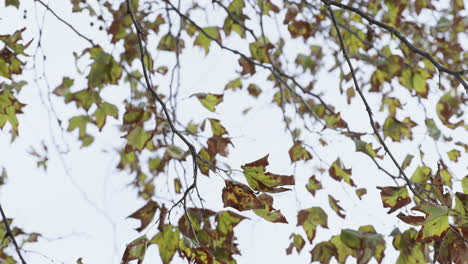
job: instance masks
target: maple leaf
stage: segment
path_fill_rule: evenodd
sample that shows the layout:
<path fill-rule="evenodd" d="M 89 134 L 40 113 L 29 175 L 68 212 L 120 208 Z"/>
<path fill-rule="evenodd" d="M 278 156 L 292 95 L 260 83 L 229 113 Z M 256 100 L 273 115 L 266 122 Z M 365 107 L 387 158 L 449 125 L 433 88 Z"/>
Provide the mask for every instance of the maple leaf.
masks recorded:
<path fill-rule="evenodd" d="M 232 207 L 240 211 L 243 211 L 253 209 L 259 209 L 264 208 L 263 202 L 257 197 L 252 189 L 246 185 L 242 184 L 242 183 L 231 180 L 225 180 L 225 186 L 222 191 L 222 199 L 225 207 Z"/>
<path fill-rule="evenodd" d="M 306 186 L 307 189 L 314 197 L 317 190 L 322 189 L 322 184 L 316 179 L 315 175 L 314 175 L 310 177 L 307 185 Z"/>
<path fill-rule="evenodd" d="M 324 228 L 328 228 L 327 223 L 327 219 L 328 217 L 321 207 L 312 207 L 312 208 L 301 210 L 298 214 L 297 226 L 303 226 L 303 228 L 306 233 L 310 243 L 312 243 L 316 233 L 316 229 L 318 225 L 322 226 Z"/>
<path fill-rule="evenodd" d="M 223 94 L 215 94 L 207 93 L 209 94 L 203 93 L 198 93 L 191 96 L 196 96 L 197 98 L 203 106 L 212 112 L 216 111 L 215 110 L 215 107 L 223 101 Z"/>
<path fill-rule="evenodd" d="M 140 232 L 146 228 L 153 219 L 156 212 L 159 207 L 159 204 L 151 200 L 149 200 L 144 206 L 133 213 L 127 218 L 134 218 L 140 220 L 141 224 L 140 228 L 135 229 L 139 232 Z"/>
<path fill-rule="evenodd" d="M 133 260 L 138 260 L 137 264 L 142 264 L 145 256 L 146 251 L 148 244 L 148 240 L 146 236 L 144 235 L 134 240 L 129 244 L 127 245 L 124 253 L 122 259 L 122 263 L 126 264 Z"/>
<path fill-rule="evenodd" d="M 409 196 L 408 191 L 405 187 L 378 187 L 376 188 L 381 190 L 381 197 L 383 205 L 386 208 L 390 208 L 390 210 L 386 213 L 390 214 L 395 211 L 411 203 L 411 200 Z"/>
<path fill-rule="evenodd" d="M 291 189 L 278 186 L 291 185 L 295 185 L 294 176 L 288 176 L 275 174 L 266 172 L 266 167 L 269 163 L 268 162 L 268 154 L 260 159 L 250 163 L 245 164 L 241 167 L 249 185 L 253 190 L 265 192 L 283 192 Z"/>

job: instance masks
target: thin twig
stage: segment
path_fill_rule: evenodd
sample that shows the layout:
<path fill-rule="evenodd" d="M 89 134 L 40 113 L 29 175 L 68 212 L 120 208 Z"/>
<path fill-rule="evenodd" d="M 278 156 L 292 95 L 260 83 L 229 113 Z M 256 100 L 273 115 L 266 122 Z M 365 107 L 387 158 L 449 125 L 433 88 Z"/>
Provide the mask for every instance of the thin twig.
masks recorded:
<path fill-rule="evenodd" d="M 344 56 L 350 69 L 356 91 L 357 91 L 364 104 L 369 118 L 370 124 L 378 140 L 388 154 L 395 166 L 396 166 L 406 182 L 409 188 L 414 194 L 417 197 L 422 200 L 423 200 L 413 187 L 411 181 L 399 164 L 384 141 L 377 129 L 376 125 L 374 120 L 372 111 L 363 93 L 360 88 L 351 62 L 347 52 L 346 47 L 342 38 L 340 30 L 338 25 L 333 11 L 330 5 L 330 1 L 326 0 L 321 1 L 326 5 L 329 12 L 335 29 L 337 33 L 341 48 Z"/>
<path fill-rule="evenodd" d="M 468 84 L 461 76 L 466 73 L 467 70 L 463 70 L 457 71 L 450 69 L 442 65 L 433 57 L 427 52 L 420 49 L 416 47 L 396 29 L 393 27 L 381 22 L 376 20 L 357 8 L 351 7 L 351 6 L 334 1 L 330 0 L 321 0 L 328 6 L 333 5 L 353 12 L 357 14 L 369 22 L 371 25 L 374 24 L 388 31 L 394 35 L 402 42 L 413 52 L 418 54 L 429 60 L 439 71 L 447 73 L 456 77 L 456 78 L 464 87 L 468 93 Z"/>
<path fill-rule="evenodd" d="M 79 36 L 84 39 L 92 45 L 94 46 L 94 42 L 89 38 L 85 36 L 78 31 L 69 23 L 56 14 L 50 7 L 41 0 L 35 0 L 33 1 L 38 2 L 43 6 L 50 12 L 60 21 L 66 25 L 71 29 Z"/>
<path fill-rule="evenodd" d="M 258 40 L 252 29 L 248 28 L 245 24 L 241 23 L 238 19 L 237 20 L 234 16 L 229 10 L 226 6 L 224 6 L 221 2 L 217 0 L 213 0 L 213 3 L 215 3 L 222 7 L 226 12 L 233 22 L 240 26 L 250 33 L 250 34 L 255 40 L 256 41 Z"/>
<path fill-rule="evenodd" d="M 6 232 L 5 236 L 6 236 L 10 237 L 14 245 L 16 251 L 19 257 L 23 264 L 25 264 L 27 263 L 24 259 L 21 253 L 20 246 L 19 248 L 18 244 L 10 227 L 6 216 L 0 203 L 0 212 L 2 216 L 4 224 L 5 224 Z"/>
<path fill-rule="evenodd" d="M 146 84 L 146 87 L 152 96 L 161 106 L 171 129 L 173 133 L 177 135 L 186 145 L 188 147 L 192 157 L 193 163 L 193 181 L 191 185 L 185 190 L 183 197 L 174 204 L 170 210 L 170 211 L 178 205 L 182 203 L 185 204 L 186 198 L 193 189 L 196 189 L 199 196 L 197 185 L 197 174 L 198 170 L 197 163 L 197 155 L 195 147 L 191 144 L 187 138 L 178 131 L 175 127 L 166 105 L 154 90 L 154 89 L 149 76 L 148 71 L 145 65 L 145 56 L 147 55 L 147 51 L 148 50 L 144 49 L 142 37 L 144 35 L 142 28 L 140 24 L 137 20 L 133 12 L 131 7 L 130 0 L 126 0 L 128 14 L 130 15 L 133 23 L 136 29 L 140 54 L 140 60 Z M 201 199 L 200 195 L 199 197 L 200 201 Z"/>

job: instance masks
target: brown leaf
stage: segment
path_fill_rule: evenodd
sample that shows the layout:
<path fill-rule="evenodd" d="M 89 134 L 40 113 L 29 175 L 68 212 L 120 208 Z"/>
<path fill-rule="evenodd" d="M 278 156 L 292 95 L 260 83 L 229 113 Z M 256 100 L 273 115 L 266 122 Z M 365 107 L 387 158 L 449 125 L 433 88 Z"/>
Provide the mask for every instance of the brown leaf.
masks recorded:
<path fill-rule="evenodd" d="M 265 207 L 261 200 L 257 197 L 252 189 L 246 185 L 236 181 L 232 180 L 225 180 L 226 186 L 222 189 L 222 199 L 225 207 L 232 207 L 240 211 L 243 211 L 253 209 L 262 209 Z"/>
<path fill-rule="evenodd" d="M 400 219 L 404 222 L 408 224 L 412 224 L 415 225 L 423 223 L 425 221 L 425 217 L 421 216 L 416 216 L 406 215 L 400 212 L 397 216 Z"/>
<path fill-rule="evenodd" d="M 220 154 L 222 156 L 227 157 L 228 153 L 228 150 L 227 145 L 229 144 L 233 145 L 230 139 L 229 138 L 215 137 L 216 136 L 212 137 L 207 140 L 208 148 L 208 152 L 210 156 L 211 157 L 215 157 L 216 154 Z"/>
<path fill-rule="evenodd" d="M 160 208 L 158 204 L 158 203 L 155 202 L 151 200 L 149 200 L 146 204 L 146 205 L 136 211 L 129 216 L 127 217 L 130 218 L 134 218 L 140 220 L 141 224 L 140 228 L 135 229 L 139 232 L 140 232 L 146 228 L 153 219 L 157 209 Z"/>
<path fill-rule="evenodd" d="M 246 164 L 241 167 L 249 185 L 253 189 L 257 191 L 276 193 L 277 192 L 281 192 L 289 190 L 289 189 L 277 186 L 288 185 L 294 185 L 295 181 L 293 176 L 288 176 L 275 174 L 267 172 L 265 167 L 269 164 L 268 161 L 268 154 L 266 156 L 256 161 Z"/>
<path fill-rule="evenodd" d="M 246 59 L 242 56 L 243 57 L 240 57 L 238 61 L 242 69 L 241 75 L 244 75 L 249 74 L 253 75 L 256 73 L 255 66 L 255 65 L 251 63 Z"/>
<path fill-rule="evenodd" d="M 297 5 L 293 4 L 289 4 L 291 5 L 288 5 L 287 11 L 284 19 L 283 24 L 287 24 L 297 16 L 299 10 L 298 9 Z"/>

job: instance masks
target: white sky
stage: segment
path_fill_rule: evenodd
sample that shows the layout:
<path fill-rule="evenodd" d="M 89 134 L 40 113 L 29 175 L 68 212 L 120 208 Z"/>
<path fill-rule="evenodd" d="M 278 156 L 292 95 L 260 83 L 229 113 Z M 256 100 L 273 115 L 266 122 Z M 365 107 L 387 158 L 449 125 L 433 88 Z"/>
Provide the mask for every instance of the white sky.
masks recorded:
<path fill-rule="evenodd" d="M 76 133 L 60 133 L 50 108 L 47 91 L 60 84 L 63 76 L 76 76 L 72 51 L 80 51 L 87 44 L 49 13 L 44 19 L 42 43 L 47 58 L 44 69 L 39 62 L 39 71 L 45 70 L 50 87 L 41 79 L 35 84 L 32 80 L 37 74 L 30 68 L 26 72 L 30 82 L 21 92 L 20 101 L 27 104 L 20 118 L 20 135 L 12 145 L 6 128 L 0 132 L 0 166 L 6 166 L 9 178 L 7 184 L 0 187 L 0 201 L 8 217 L 14 218 L 14 223 L 28 232 L 39 232 L 44 236 L 37 245 L 27 245 L 24 255 L 29 263 L 75 263 L 80 256 L 85 263 L 118 263 L 127 244 L 140 235 L 133 229 L 139 226 L 137 221 L 125 218 L 146 202 L 136 197 L 136 190 L 127 186 L 134 177 L 115 169 L 119 159 L 114 150 L 123 144 L 122 135 L 117 129 L 119 122 L 111 118 L 102 133 L 97 133 L 97 129 L 91 128 L 90 133 L 96 138 L 92 147 L 81 149 Z M 290 224 L 271 224 L 252 213 L 241 213 L 252 220 L 245 220 L 235 229 L 242 255 L 237 257 L 238 263 L 305 263 L 310 261 L 310 245 L 306 245 L 301 254 L 286 255 L 285 250 L 290 243 L 289 236 L 292 232 L 304 234 L 302 227 L 296 227 L 296 215 L 299 210 L 319 205 L 327 212 L 329 231 L 318 227 L 315 242 L 326 240 L 339 233 L 342 228 L 357 228 L 362 225 L 373 224 L 377 231 L 387 236 L 397 226 L 407 228 L 394 215 L 388 216 L 382 207 L 379 192 L 374 187 L 394 185 L 392 181 L 376 169 L 371 160 L 361 154 L 356 154 L 354 144 L 333 132 L 326 131 L 330 146 L 324 149 L 314 144 L 325 164 L 321 164 L 317 156 L 306 165 L 302 163 L 296 168 L 290 164 L 288 151 L 292 144 L 289 136 L 284 130 L 280 108 L 267 104 L 273 94 L 270 83 L 256 82 L 264 91 L 259 101 L 245 117 L 241 111 L 256 102 L 247 95 L 246 89 L 240 93 L 226 92 L 225 101 L 218 106 L 216 113 L 206 111 L 191 94 L 201 92 L 222 93 L 225 84 L 236 76 L 234 71 L 239 69 L 237 58 L 211 45 L 212 52 L 207 58 L 198 46 L 181 57 L 182 68 L 180 97 L 178 116 L 181 122 L 209 117 L 220 118 L 232 137 L 235 148 L 230 148 L 229 166 L 235 168 L 269 154 L 269 171 L 281 174 L 294 174 L 296 178 L 296 190 L 275 195 L 275 208 L 281 210 Z M 317 87 L 323 91 L 336 91 L 323 97 L 339 103 L 344 119 L 349 120 L 352 130 L 371 131 L 361 101 L 357 98 L 349 108 L 343 96 L 339 95 L 337 75 L 321 73 Z M 19 17 L 12 7 L 6 8 L 0 3 L 0 34 L 11 33 L 26 23 L 27 33 L 23 35 L 25 40 L 36 38 L 28 52 L 33 54 L 37 41 L 37 22 L 42 23 L 43 8 L 37 6 L 38 15 L 36 20 L 33 0 L 21 3 L 27 11 L 27 19 Z M 346 166 L 353 169 L 353 179 L 359 187 L 367 187 L 368 194 L 360 202 L 351 187 L 335 182 L 326 173 L 322 175 L 313 168 L 324 167 L 326 171 L 339 154 Z M 85 16 L 71 15 L 71 7 L 61 1 L 50 1 L 50 7 L 80 31 L 100 43 L 104 43 L 106 38 L 97 28 L 99 24 L 91 27 Z M 221 191 L 224 186 L 223 180 L 217 176 L 210 177 L 200 176 L 198 185 L 209 209 L 222 210 Z M 122 100 L 129 97 L 129 86 L 125 84 L 104 88 L 104 98 L 118 105 L 121 119 L 123 112 Z M 416 128 L 414 143 L 405 142 L 404 146 L 390 145 L 398 161 L 402 161 L 408 152 L 418 156 L 417 144 L 429 140 Z M 69 117 L 76 114 L 74 106 L 64 104 L 62 99 L 50 94 L 51 102 L 58 116 L 63 120 L 62 127 L 66 130 Z M 26 152 L 31 146 L 41 152 L 41 140 L 49 147 L 48 171 L 36 168 L 36 159 Z M 327 189 L 319 191 L 314 199 L 307 191 L 304 186 L 313 173 Z M 327 197 L 332 194 L 346 211 L 346 219 L 342 220 L 329 207 Z M 157 246 L 150 246 L 144 263 L 160 263 Z M 391 239 L 387 239 L 385 263 L 393 263 L 397 256 L 391 244 Z M 421 120 L 420 109 L 412 102 L 404 106 L 414 120 Z M 172 66 L 173 56 L 162 52 L 154 61 Z M 429 165 L 439 158 L 430 143 L 426 156 Z M 53 137 L 61 148 L 71 147 L 68 154 L 58 155 L 53 143 Z M 316 143 L 316 135 L 304 134 L 303 140 Z M 462 165 L 453 175 L 461 179 L 464 175 L 464 169 Z M 382 164 L 392 172 L 396 171 L 386 158 Z M 370 98 L 376 113 L 379 106 L 376 98 Z M 411 175 L 418 162 L 413 161 L 407 172 Z M 151 238 L 157 228 L 151 228 L 147 235 Z M 236 180 L 242 181 L 244 176 L 233 174 Z M 233 40 L 224 42 L 236 47 L 237 42 Z M 156 184 L 158 190 L 167 186 Z M 77 86 L 86 84 L 81 80 Z M 429 102 L 436 100 L 435 95 Z M 164 82 L 159 86 L 164 89 Z"/>

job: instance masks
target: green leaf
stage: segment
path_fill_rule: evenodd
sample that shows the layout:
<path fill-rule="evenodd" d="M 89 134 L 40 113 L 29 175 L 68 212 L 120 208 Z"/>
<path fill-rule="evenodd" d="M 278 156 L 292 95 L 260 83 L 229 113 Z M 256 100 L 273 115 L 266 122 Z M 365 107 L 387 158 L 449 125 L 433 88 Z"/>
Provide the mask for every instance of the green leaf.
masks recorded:
<path fill-rule="evenodd" d="M 367 190 L 364 188 L 360 188 L 355 190 L 356 194 L 360 200 L 362 200 L 362 196 L 366 194 L 367 194 Z"/>
<path fill-rule="evenodd" d="M 297 226 L 302 226 L 307 235 L 307 236 L 311 244 L 315 237 L 316 231 L 318 224 L 324 228 L 328 228 L 327 223 L 327 216 L 323 209 L 319 207 L 312 207 L 312 208 L 301 210 L 298 214 Z"/>
<path fill-rule="evenodd" d="M 305 242 L 301 235 L 292 233 L 290 236 L 290 240 L 292 237 L 293 241 L 290 244 L 288 248 L 286 250 L 287 255 L 290 255 L 292 252 L 293 248 L 295 248 L 297 253 L 300 254 L 300 253 L 303 248 L 305 244 Z"/>
<path fill-rule="evenodd" d="M 247 219 L 247 218 L 243 216 L 230 211 L 223 211 L 218 213 L 216 217 L 216 221 L 218 222 L 216 229 L 218 231 L 222 234 L 225 235 L 229 234 L 233 234 L 233 228 L 239 224 L 242 220 Z"/>
<path fill-rule="evenodd" d="M 70 87 L 73 86 L 74 82 L 74 80 L 68 77 L 63 77 L 62 84 L 57 87 L 53 92 L 55 95 L 60 96 L 67 96 L 71 93 L 70 91 Z"/>
<path fill-rule="evenodd" d="M 81 90 L 76 92 L 65 96 L 65 102 L 68 103 L 72 101 L 74 101 L 77 107 L 82 108 L 87 111 L 88 111 L 93 104 L 99 105 L 101 101 L 101 98 L 99 93 L 94 91 L 90 91 L 89 89 L 83 89 Z"/>
<path fill-rule="evenodd" d="M 314 175 L 310 177 L 307 186 L 306 184 L 306 188 L 314 197 L 317 190 L 322 189 L 322 184 L 316 179 L 315 175 Z"/>
<path fill-rule="evenodd" d="M 211 27 L 207 27 L 203 28 L 204 33 L 200 30 L 198 35 L 194 42 L 194 45 L 204 48 L 205 52 L 205 54 L 208 54 L 211 41 L 214 39 L 221 43 L 221 36 L 219 30 L 219 28 L 215 26 Z"/>
<path fill-rule="evenodd" d="M 291 162 L 295 162 L 299 160 L 303 160 L 306 161 L 312 159 L 312 157 L 310 153 L 302 146 L 302 141 L 295 141 L 294 145 L 290 148 L 289 153 L 289 157 L 290 155 Z"/>
<path fill-rule="evenodd" d="M 377 154 L 380 149 L 380 147 L 375 149 L 373 149 L 371 144 L 368 143 L 358 139 L 359 140 L 355 140 L 356 151 L 358 151 L 366 154 L 374 158 L 378 158 L 383 159 L 383 156 Z"/>
<path fill-rule="evenodd" d="M 138 260 L 137 264 L 142 264 L 145 256 L 147 245 L 148 247 L 148 240 L 146 236 L 147 235 L 145 235 L 136 239 L 126 246 L 126 248 L 124 254 L 122 258 L 122 263 L 127 264 L 131 261 L 134 260 Z"/>
<path fill-rule="evenodd" d="M 158 203 L 155 202 L 151 200 L 149 200 L 144 206 L 133 213 L 127 218 L 134 218 L 140 220 L 141 225 L 140 227 L 136 229 L 139 233 L 140 232 L 146 228 L 153 219 L 156 212 L 156 211 L 159 207 Z"/>
<path fill-rule="evenodd" d="M 341 232 L 340 237 L 341 241 L 345 243 L 348 247 L 355 249 L 360 249 L 361 247 L 361 240 L 358 232 L 350 229 L 343 229 Z"/>
<path fill-rule="evenodd" d="M 466 194 L 468 194 L 468 176 L 466 176 L 461 180 L 463 192 Z"/>
<path fill-rule="evenodd" d="M 339 201 L 334 198 L 330 195 L 328 195 L 329 204 L 330 206 L 337 215 L 344 219 L 345 217 L 344 210 L 338 203 Z"/>
<path fill-rule="evenodd" d="M 270 222 L 277 223 L 288 223 L 285 217 L 282 215 L 280 210 L 277 210 L 272 207 L 273 203 L 273 197 L 265 193 L 263 193 L 258 197 L 262 202 L 265 208 L 261 209 L 257 209 L 253 210 L 257 215 L 261 217 Z"/>
<path fill-rule="evenodd" d="M 174 181 L 174 188 L 176 193 L 179 194 L 181 193 L 182 185 L 182 184 L 179 178 L 175 178 Z"/>
<path fill-rule="evenodd" d="M 159 254 L 163 263 L 168 264 L 170 263 L 176 251 L 179 247 L 179 238 L 180 234 L 178 228 L 171 225 L 165 225 L 161 232 L 157 233 L 149 242 L 149 244 L 157 244 L 159 249 Z"/>
<path fill-rule="evenodd" d="M 411 163 L 414 156 L 409 154 L 405 157 L 405 158 L 401 166 L 401 169 L 404 170 L 409 166 L 410 166 Z"/>
<path fill-rule="evenodd" d="M 248 88 L 247 89 L 250 95 L 256 98 L 261 94 L 262 90 L 255 84 L 249 84 Z"/>
<path fill-rule="evenodd" d="M 293 20 L 288 26 L 288 30 L 290 33 L 292 38 L 297 38 L 301 36 L 306 40 L 314 34 L 313 25 L 305 21 L 301 21 Z M 302 60 L 302 62 L 311 68 L 315 67 L 315 65 L 310 65 L 311 63 L 314 64 L 316 63 L 310 60 L 311 61 L 309 61 L 300 54 L 296 59 L 296 63 L 298 63 L 297 60 Z M 300 61 L 299 64 L 301 64 Z"/>
<path fill-rule="evenodd" d="M 265 42 L 263 37 L 260 37 L 256 42 L 249 44 L 249 48 L 252 58 L 262 63 L 271 63 L 269 52 L 269 50 L 274 48 L 273 44 L 271 44 L 269 40 L 265 38 Z"/>
<path fill-rule="evenodd" d="M 278 13 L 280 10 L 277 6 L 270 2 L 272 1 L 269 0 L 257 0 L 258 5 L 261 10 L 262 10 L 263 15 L 269 15 L 270 10 L 271 11 L 275 13 Z"/>
<path fill-rule="evenodd" d="M 212 159 L 209 153 L 206 148 L 201 148 L 198 154 L 198 156 L 203 159 L 205 160 L 203 161 L 198 161 L 199 168 L 202 174 L 209 176 L 210 167 L 209 167 L 210 165 L 205 162 L 211 162 L 212 160 Z"/>
<path fill-rule="evenodd" d="M 333 236 L 330 242 L 335 246 L 337 254 L 335 256 L 340 264 L 342 264 L 346 263 L 346 259 L 350 256 L 357 257 L 358 253 L 357 250 L 351 248 L 344 243 L 341 238 L 341 235 L 335 235 L 337 236 Z"/>
<path fill-rule="evenodd" d="M 207 93 L 209 94 L 203 93 L 197 93 L 199 94 L 195 94 L 195 95 L 202 105 L 206 108 L 212 112 L 216 111 L 215 110 L 215 107 L 223 101 L 223 94 L 215 94 Z"/>
<path fill-rule="evenodd" d="M 225 128 L 220 124 L 220 120 L 216 119 L 209 119 L 213 135 L 213 136 L 217 137 L 221 137 L 223 135 L 228 134 Z"/>
<path fill-rule="evenodd" d="M 421 221 L 421 217 L 415 217 L 407 216 L 401 213 L 397 216 L 405 222 L 409 224 L 422 224 L 422 227 L 418 235 L 418 240 L 424 242 L 437 241 L 441 241 L 449 228 L 449 221 L 448 216 L 449 212 L 449 208 L 444 206 L 427 202 L 423 200 L 419 204 L 412 208 L 412 210 L 423 212 L 425 214 L 425 218 Z"/>
<path fill-rule="evenodd" d="M 177 51 L 177 38 L 172 35 L 169 33 L 168 33 L 161 38 L 159 43 L 157 47 L 158 50 L 169 51 Z M 184 47 L 184 42 L 181 38 L 179 41 L 180 49 L 183 49 Z"/>
<path fill-rule="evenodd" d="M 5 3 L 7 7 L 10 5 L 15 6 L 18 10 L 19 8 L 19 0 L 6 0 L 6 3 Z"/>
<path fill-rule="evenodd" d="M 390 208 L 390 209 L 387 213 L 389 214 L 411 203 L 411 200 L 408 193 L 407 189 L 404 187 L 377 187 L 377 189 L 381 190 L 381 197 L 384 208 Z"/>
<path fill-rule="evenodd" d="M 447 153 L 448 156 L 450 160 L 455 161 L 453 162 L 457 162 L 459 157 L 460 157 L 460 151 L 459 151 L 455 149 L 452 150 L 448 152 Z"/>
<path fill-rule="evenodd" d="M 148 131 L 144 131 L 144 129 L 140 127 L 137 127 L 133 129 L 125 136 L 127 140 L 127 144 L 133 148 L 134 149 L 136 149 L 140 151 L 144 148 L 153 135 L 152 132 Z"/>
<path fill-rule="evenodd" d="M 321 263 L 329 263 L 332 257 L 333 257 L 337 258 L 338 254 L 338 252 L 336 247 L 332 242 L 324 241 L 326 242 L 321 242 L 315 245 L 315 246 L 311 252 L 312 257 L 312 261 L 317 261 Z"/>
<path fill-rule="evenodd" d="M 83 115 L 79 115 L 81 116 L 76 116 L 71 118 L 69 121 L 69 125 L 67 131 L 72 131 L 76 129 L 77 127 L 79 130 L 79 137 L 80 139 L 84 138 L 86 134 L 86 130 L 87 124 L 92 122 L 91 118 L 89 116 Z"/>
<path fill-rule="evenodd" d="M 240 22 L 242 25 L 247 17 L 248 18 L 243 12 L 243 8 L 245 7 L 244 0 L 234 0 L 229 4 L 228 9 L 231 15 L 227 15 L 223 25 L 223 29 L 227 37 L 228 36 L 230 35 L 232 30 L 233 30 L 237 33 L 243 38 L 245 38 L 245 28 L 234 21 L 233 18 L 238 22 Z"/>
<path fill-rule="evenodd" d="M 19 42 L 23 39 L 22 36 L 23 32 L 25 32 L 26 28 L 22 28 L 22 29 L 16 31 L 11 35 L 0 35 L 0 41 L 2 41 L 5 45 L 7 47 L 13 51 L 16 58 L 16 54 L 22 55 L 25 56 L 29 56 L 24 52 L 27 48 L 31 44 L 32 40 L 25 44 L 21 44 L 17 42 Z M 17 6 L 16 5 L 16 0 L 7 0 L 6 6 L 10 5 L 9 4 Z M 5 56 L 7 54 L 2 54 L 2 56 Z"/>
<path fill-rule="evenodd" d="M 392 233 L 394 237 L 393 244 L 396 249 L 400 251 L 400 254 L 397 260 L 396 264 L 405 264 L 409 263 L 413 264 L 424 263 L 428 263 L 429 261 L 427 254 L 427 246 L 417 241 L 417 232 L 412 228 L 407 230 L 402 234 L 398 231 L 397 235 Z"/>
<path fill-rule="evenodd" d="M 10 85 L 4 83 L 0 83 L 0 128 L 3 128 L 7 120 L 11 126 L 11 131 L 13 136 L 12 140 L 19 133 L 18 128 L 19 123 L 17 117 L 18 114 L 22 114 L 23 112 L 22 110 L 25 105 L 18 101 L 15 95 L 15 86 L 18 90 L 25 84 L 21 83 L 16 83 L 14 82 Z"/>
<path fill-rule="evenodd" d="M 184 160 L 185 158 L 185 152 L 179 147 L 175 145 L 168 145 L 166 149 L 166 153 L 172 158 L 178 160 Z"/>
<path fill-rule="evenodd" d="M 417 125 L 416 124 L 416 123 L 411 120 L 411 119 L 407 117 L 402 121 L 397 120 L 397 119 L 391 116 L 389 116 L 385 121 L 383 128 L 384 133 L 384 137 L 390 137 L 393 141 L 398 142 L 405 138 L 412 139 L 412 135 L 411 128 Z"/>
<path fill-rule="evenodd" d="M 441 132 L 436 125 L 433 119 L 426 119 L 425 121 L 427 129 L 428 129 L 429 136 L 430 136 L 436 140 L 437 140 L 440 138 Z"/>
<path fill-rule="evenodd" d="M 352 179 L 351 180 L 352 169 L 346 169 L 339 158 L 330 166 L 329 170 L 329 174 L 334 180 L 339 181 L 343 180 L 347 183 L 352 186 L 356 186 L 355 185 Z"/>
<path fill-rule="evenodd" d="M 249 163 L 245 164 L 241 167 L 243 170 L 244 175 L 248 183 L 251 188 L 257 191 L 276 193 L 277 192 L 284 192 L 290 189 L 278 186 L 291 185 L 295 185 L 294 176 L 287 176 L 270 173 L 265 171 L 268 164 L 268 154 L 260 159 L 256 161 Z"/>
<path fill-rule="evenodd" d="M 399 100 L 400 99 L 398 99 L 394 97 L 386 97 L 382 102 L 382 104 L 380 110 L 382 111 L 385 105 L 386 107 L 387 105 L 390 114 L 391 116 L 396 117 L 396 110 L 397 108 L 402 109 L 402 106 Z"/>
<path fill-rule="evenodd" d="M 464 216 L 468 214 L 468 194 L 457 192 L 455 194 L 455 203 L 456 201 L 455 209 Z"/>
<path fill-rule="evenodd" d="M 88 83 L 89 88 L 94 88 L 96 87 L 101 88 L 105 85 L 110 84 L 117 84 L 120 79 L 122 75 L 122 68 L 120 64 L 109 54 L 105 53 L 99 47 L 99 51 L 94 51 L 99 54 L 91 65 L 91 69 L 87 77 Z M 92 51 L 88 51 L 89 53 L 94 52 Z"/>
<path fill-rule="evenodd" d="M 115 105 L 108 103 L 104 102 L 96 109 L 93 115 L 96 119 L 96 123 L 100 130 L 102 129 L 102 128 L 105 124 L 107 116 L 111 116 L 115 118 L 116 120 L 118 117 L 118 109 Z"/>
<path fill-rule="evenodd" d="M 464 124 L 464 120 L 462 119 L 455 123 L 451 122 L 452 117 L 455 116 L 460 117 L 463 113 L 460 107 L 460 101 L 461 101 L 460 97 L 453 89 L 442 96 L 438 102 L 436 106 L 436 110 L 439 118 L 445 126 L 450 127 L 448 128 L 454 129 Z"/>
<path fill-rule="evenodd" d="M 230 89 L 234 91 L 237 89 L 242 89 L 242 82 L 240 78 L 235 78 L 237 79 L 232 80 L 226 85 L 224 89 L 226 90 Z"/>
<path fill-rule="evenodd" d="M 317 63 L 313 60 L 311 56 L 302 54 L 300 54 L 296 57 L 295 61 L 296 65 L 301 66 L 303 70 L 303 72 L 307 72 L 305 71 L 309 70 L 313 73 L 316 71 Z"/>
<path fill-rule="evenodd" d="M 257 197 L 252 189 L 246 185 L 236 181 L 232 180 L 225 180 L 225 186 L 222 191 L 222 198 L 224 207 L 231 207 L 236 209 L 242 211 L 253 209 L 261 209 L 265 207 L 262 201 Z"/>
<path fill-rule="evenodd" d="M 411 178 L 411 180 L 418 183 L 423 183 L 430 179 L 429 178 L 431 174 L 431 169 L 428 167 L 424 166 L 421 166 L 417 167 Z"/>

